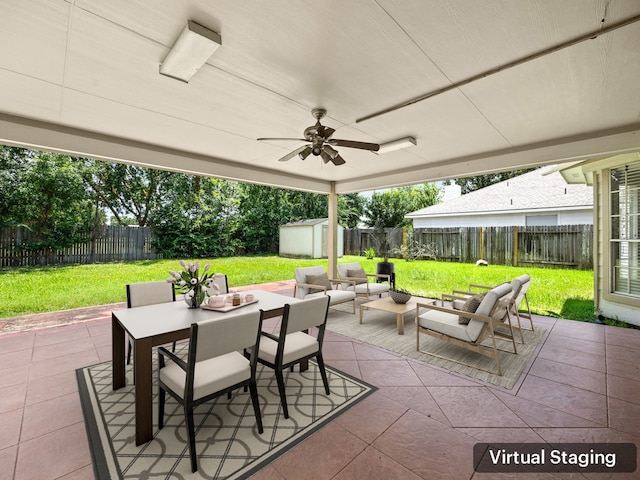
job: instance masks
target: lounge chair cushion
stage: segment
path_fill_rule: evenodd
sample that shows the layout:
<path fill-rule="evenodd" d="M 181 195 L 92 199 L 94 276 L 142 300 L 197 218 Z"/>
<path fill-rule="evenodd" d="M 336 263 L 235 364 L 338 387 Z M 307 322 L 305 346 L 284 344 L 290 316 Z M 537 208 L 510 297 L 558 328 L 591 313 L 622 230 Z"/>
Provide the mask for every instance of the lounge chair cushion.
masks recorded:
<path fill-rule="evenodd" d="M 368 287 L 368 293 L 371 295 L 378 295 L 382 293 L 388 292 L 390 288 L 389 284 L 385 283 L 368 283 L 364 283 L 349 287 L 347 290 L 355 291 L 356 294 L 363 295 L 367 295 L 367 285 Z"/>
<path fill-rule="evenodd" d="M 476 340 L 482 329 L 484 322 L 477 320 L 472 320 L 469 325 L 461 325 L 458 320 L 459 316 L 455 314 L 433 310 L 429 310 L 418 317 L 418 322 L 420 326 L 433 331 L 438 332 L 450 337 L 453 337 L 466 342 L 472 342 Z"/>
<path fill-rule="evenodd" d="M 351 278 L 355 278 L 354 279 L 357 285 L 358 284 L 367 283 L 367 276 L 363 269 L 359 268 L 360 269 L 351 269 L 347 270 L 347 277 Z"/>
<path fill-rule="evenodd" d="M 334 305 L 355 299 L 356 295 L 353 291 L 337 290 L 327 290 L 326 295 L 330 297 L 330 305 Z M 305 296 L 305 299 L 316 297 L 325 295 L 323 291 L 320 292 L 309 294 Z"/>
<path fill-rule="evenodd" d="M 321 286 L 326 287 L 327 291 L 332 289 L 332 285 L 330 281 L 326 272 L 321 273 L 323 274 L 315 275 L 306 275 L 306 283 L 309 284 Z M 323 290 L 317 289 L 313 289 L 309 289 L 309 293 L 313 294 L 314 293 L 323 292 Z"/>
<path fill-rule="evenodd" d="M 460 311 L 464 312 L 475 313 L 484 298 L 485 294 L 477 294 L 469 297 L 459 309 Z M 468 325 L 471 319 L 460 314 L 458 322 L 462 325 Z"/>

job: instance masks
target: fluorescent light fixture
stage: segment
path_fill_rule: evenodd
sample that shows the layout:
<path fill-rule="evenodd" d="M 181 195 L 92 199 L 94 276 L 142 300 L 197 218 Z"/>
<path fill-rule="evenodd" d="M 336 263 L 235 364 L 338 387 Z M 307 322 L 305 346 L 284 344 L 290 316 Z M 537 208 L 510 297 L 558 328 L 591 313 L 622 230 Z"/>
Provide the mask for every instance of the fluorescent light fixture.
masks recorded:
<path fill-rule="evenodd" d="M 221 44 L 221 36 L 217 33 L 189 20 L 177 40 L 160 66 L 159 73 L 186 82 L 198 71 L 217 49 Z"/>
<path fill-rule="evenodd" d="M 406 148 L 412 146 L 417 145 L 417 140 L 413 137 L 409 136 L 388 142 L 380 144 L 380 147 L 378 151 L 373 153 L 382 154 Z"/>

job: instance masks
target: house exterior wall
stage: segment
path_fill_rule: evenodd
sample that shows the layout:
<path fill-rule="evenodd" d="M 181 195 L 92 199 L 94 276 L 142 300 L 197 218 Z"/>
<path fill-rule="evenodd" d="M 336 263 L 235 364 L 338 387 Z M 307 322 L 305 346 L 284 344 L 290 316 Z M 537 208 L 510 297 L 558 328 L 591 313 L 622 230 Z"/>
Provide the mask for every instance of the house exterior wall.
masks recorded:
<path fill-rule="evenodd" d="M 463 227 L 487 227 L 510 226 L 525 226 L 527 221 L 527 217 L 544 216 L 552 215 L 557 217 L 557 225 L 588 225 L 593 223 L 593 208 L 585 208 L 587 209 L 556 211 L 524 212 L 520 212 L 499 214 L 494 213 L 488 214 L 465 214 L 441 216 L 432 216 L 413 219 L 413 228 L 440 228 Z"/>

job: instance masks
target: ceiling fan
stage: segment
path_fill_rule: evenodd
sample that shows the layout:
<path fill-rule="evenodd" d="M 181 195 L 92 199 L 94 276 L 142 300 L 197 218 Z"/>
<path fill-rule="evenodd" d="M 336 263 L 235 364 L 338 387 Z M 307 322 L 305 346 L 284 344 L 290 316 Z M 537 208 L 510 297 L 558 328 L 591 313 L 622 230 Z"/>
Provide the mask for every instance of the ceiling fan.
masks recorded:
<path fill-rule="evenodd" d="M 319 108 L 312 109 L 312 115 L 317 121 L 315 125 L 307 127 L 304 131 L 304 138 L 258 138 L 259 141 L 271 141 L 275 140 L 292 141 L 303 141 L 307 143 L 279 159 L 279 161 L 287 161 L 298 155 L 303 161 L 311 154 L 321 157 L 325 164 L 331 162 L 335 165 L 341 165 L 346 162 L 332 146 L 353 148 L 367 150 L 374 152 L 380 149 L 380 144 L 347 140 L 333 139 L 332 135 L 336 131 L 332 128 L 321 125 L 320 121 L 327 113 L 325 109 Z"/>

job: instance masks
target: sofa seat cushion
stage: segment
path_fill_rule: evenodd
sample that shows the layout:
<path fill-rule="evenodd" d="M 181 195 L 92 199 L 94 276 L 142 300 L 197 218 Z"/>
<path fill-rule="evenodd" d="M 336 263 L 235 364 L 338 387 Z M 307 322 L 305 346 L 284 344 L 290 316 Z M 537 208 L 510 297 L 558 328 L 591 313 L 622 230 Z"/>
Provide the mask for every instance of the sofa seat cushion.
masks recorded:
<path fill-rule="evenodd" d="M 326 295 L 330 297 L 330 305 L 333 305 L 349 301 L 354 300 L 356 296 L 355 292 L 351 291 L 339 290 L 327 290 Z M 319 292 L 306 295 L 305 298 L 306 299 L 322 296 L 324 295 L 324 292 Z"/>
<path fill-rule="evenodd" d="M 418 323 L 421 327 L 467 342 L 472 342 L 476 341 L 485 323 L 479 320 L 472 319 L 468 325 L 460 325 L 458 319 L 460 315 L 433 310 L 429 310 L 418 317 Z"/>

